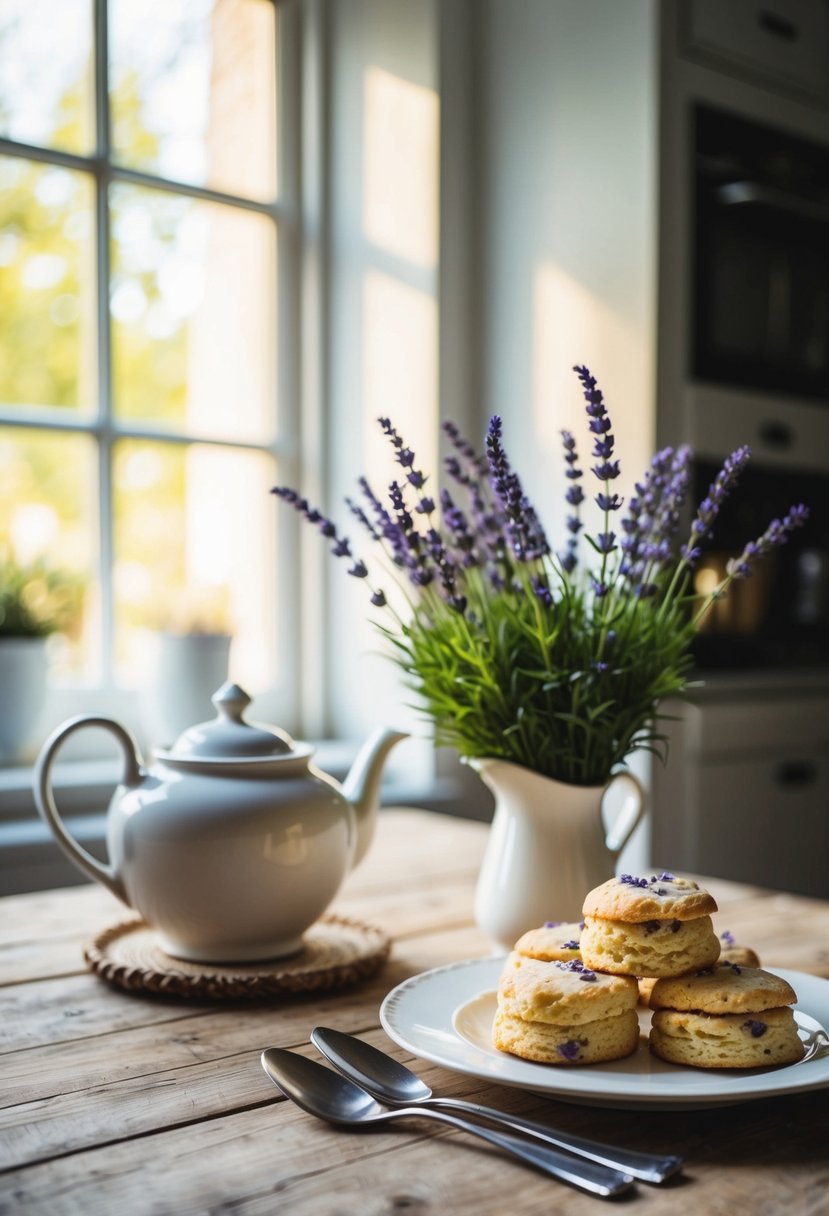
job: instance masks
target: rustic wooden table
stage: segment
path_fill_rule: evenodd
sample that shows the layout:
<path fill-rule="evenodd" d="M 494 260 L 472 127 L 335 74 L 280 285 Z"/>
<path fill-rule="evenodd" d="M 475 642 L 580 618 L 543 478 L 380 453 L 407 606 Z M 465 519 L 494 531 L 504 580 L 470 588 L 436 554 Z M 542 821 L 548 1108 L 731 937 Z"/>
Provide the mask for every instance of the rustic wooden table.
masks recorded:
<path fill-rule="evenodd" d="M 408 976 L 442 964 L 487 953 L 489 945 L 471 921 L 472 890 L 486 835 L 484 826 L 414 811 L 384 811 L 372 852 L 341 893 L 334 911 L 383 925 L 395 938 L 391 959 L 374 979 L 338 994 L 297 997 L 264 1005 L 202 1003 L 121 992 L 84 968 L 80 948 L 89 938 L 125 913 L 102 887 L 82 887 L 0 900 L 0 1212 L 57 1214 L 284 1213 L 314 1216 L 537 1214 L 598 1212 L 604 1203 L 552 1181 L 459 1132 L 418 1121 L 366 1134 L 337 1131 L 283 1100 L 259 1067 L 260 1050 L 272 1044 L 314 1053 L 307 1036 L 316 1022 L 351 1031 L 413 1063 L 379 1028 L 378 1009 L 385 992 Z M 826 1090 L 708 1110 L 637 1114 L 565 1104 L 448 1072 L 422 1061 L 412 1064 L 439 1093 L 467 1096 L 621 1145 L 684 1154 L 685 1174 L 660 1188 L 642 1186 L 622 1201 L 656 1216 L 688 1203 L 707 1216 L 751 1212 L 755 1216 L 816 1216 L 829 1212 L 829 1094 Z M 718 924 L 758 950 L 764 963 L 829 976 L 829 903 L 709 880 L 721 908 Z"/>

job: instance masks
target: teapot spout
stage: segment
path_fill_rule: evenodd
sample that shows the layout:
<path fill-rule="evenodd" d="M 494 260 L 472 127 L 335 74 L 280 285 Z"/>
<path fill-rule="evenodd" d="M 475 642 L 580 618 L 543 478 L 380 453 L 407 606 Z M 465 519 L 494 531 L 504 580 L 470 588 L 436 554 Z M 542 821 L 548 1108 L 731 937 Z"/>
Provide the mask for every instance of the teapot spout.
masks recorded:
<path fill-rule="evenodd" d="M 356 845 L 351 867 L 356 865 L 363 859 L 373 838 L 379 801 L 379 793 L 383 767 L 388 753 L 395 744 L 408 736 L 406 732 L 385 728 L 378 728 L 369 738 L 360 750 L 342 787 L 343 794 L 354 810 L 356 827 Z"/>

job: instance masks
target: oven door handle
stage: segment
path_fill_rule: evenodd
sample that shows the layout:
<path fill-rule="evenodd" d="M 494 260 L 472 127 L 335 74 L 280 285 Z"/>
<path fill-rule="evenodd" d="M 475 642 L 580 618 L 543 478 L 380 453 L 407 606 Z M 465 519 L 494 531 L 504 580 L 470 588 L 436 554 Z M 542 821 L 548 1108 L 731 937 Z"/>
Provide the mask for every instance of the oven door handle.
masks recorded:
<path fill-rule="evenodd" d="M 727 206 L 748 206 L 763 207 L 785 213 L 794 217 L 829 224 L 829 206 L 821 205 L 777 189 L 750 181 L 736 181 L 719 185 L 715 191 L 715 197 L 720 204 Z"/>

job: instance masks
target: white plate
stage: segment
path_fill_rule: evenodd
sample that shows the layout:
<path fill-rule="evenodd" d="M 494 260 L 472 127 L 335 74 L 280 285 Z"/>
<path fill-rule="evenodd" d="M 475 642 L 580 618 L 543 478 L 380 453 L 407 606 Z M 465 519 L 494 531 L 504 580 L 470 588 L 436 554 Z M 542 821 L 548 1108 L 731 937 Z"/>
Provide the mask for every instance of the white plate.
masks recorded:
<path fill-rule="evenodd" d="M 636 1052 L 624 1060 L 582 1067 L 554 1066 L 532 1063 L 498 1051 L 491 1046 L 491 1027 L 495 1009 L 495 993 L 504 958 L 495 956 L 451 964 L 410 978 L 388 993 L 379 1012 L 383 1028 L 394 1041 L 417 1056 L 456 1071 L 501 1084 L 529 1089 L 559 1100 L 597 1106 L 660 1109 L 698 1108 L 718 1104 L 729 1104 L 829 1086 L 829 1051 L 824 1027 L 829 1026 L 829 981 L 803 973 L 767 968 L 788 981 L 799 995 L 795 1011 L 801 1037 L 807 1045 L 807 1056 L 796 1064 L 773 1069 L 709 1071 L 670 1065 L 652 1056 L 643 1037 Z M 649 1011 L 639 1014 L 644 1036 L 648 1033 Z"/>

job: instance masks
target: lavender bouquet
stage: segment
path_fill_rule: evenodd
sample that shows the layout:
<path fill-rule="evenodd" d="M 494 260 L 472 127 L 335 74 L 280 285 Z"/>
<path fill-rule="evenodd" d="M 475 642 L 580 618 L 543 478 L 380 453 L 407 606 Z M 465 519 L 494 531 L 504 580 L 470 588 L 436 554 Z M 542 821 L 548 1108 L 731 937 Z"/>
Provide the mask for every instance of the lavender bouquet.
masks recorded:
<path fill-rule="evenodd" d="M 385 614 L 376 622 L 435 729 L 436 743 L 454 746 L 462 757 L 499 757 L 563 782 L 601 786 L 630 753 L 642 748 L 664 756 L 666 739 L 658 729 L 662 699 L 685 690 L 692 662 L 691 644 L 702 617 L 734 580 L 750 577 L 753 565 L 807 519 L 807 507 L 798 504 L 728 563 L 725 578 L 703 597 L 693 591 L 692 573 L 721 506 L 751 456 L 744 446 L 727 458 L 692 520 L 688 537 L 677 546 L 693 453 L 687 446 L 658 451 L 627 504 L 612 488 L 620 470 L 603 393 L 586 367 L 575 367 L 584 393 L 592 449 L 595 501 L 601 513 L 602 531 L 590 536 L 580 516 L 587 490 L 573 434 L 561 431 L 567 482 L 567 543 L 555 553 L 504 449 L 500 417 L 490 420 L 484 454 L 478 454 L 450 422 L 443 428 L 454 450 L 444 463 L 453 487 L 433 498 L 414 455 L 387 418 L 379 419 L 401 471 L 382 502 L 362 477 L 360 501 L 346 500 L 352 514 L 390 561 L 385 570 L 402 576 L 406 609 L 398 613 L 347 536 L 294 490 L 276 486 L 272 492 L 290 504 L 331 541 L 333 555 L 349 560 L 349 574 L 367 583 L 371 604 Z"/>

